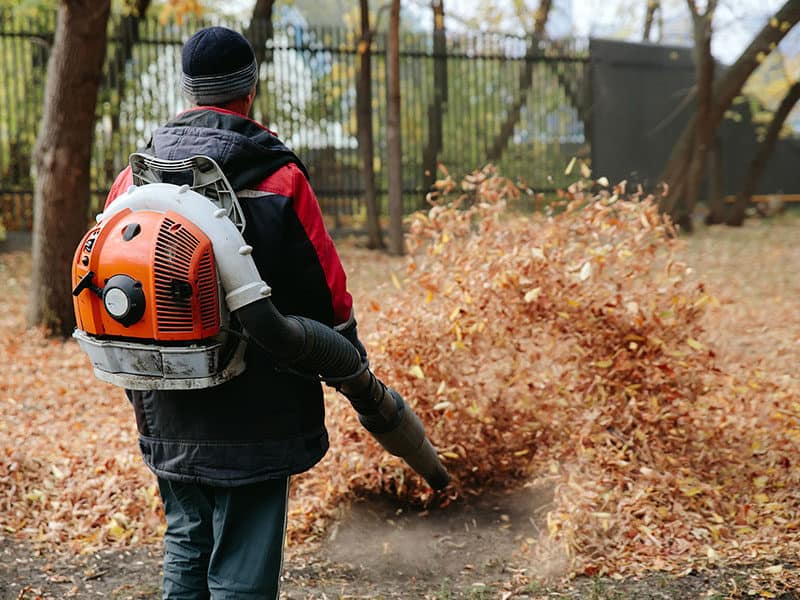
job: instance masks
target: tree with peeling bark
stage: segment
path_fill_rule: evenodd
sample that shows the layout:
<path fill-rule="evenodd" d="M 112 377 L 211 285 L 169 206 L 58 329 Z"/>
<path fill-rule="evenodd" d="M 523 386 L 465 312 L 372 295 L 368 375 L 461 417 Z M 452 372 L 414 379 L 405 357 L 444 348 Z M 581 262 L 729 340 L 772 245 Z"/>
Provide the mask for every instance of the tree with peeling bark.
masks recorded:
<path fill-rule="evenodd" d="M 665 193 L 662 198 L 661 209 L 672 216 L 673 220 L 687 227 L 691 226 L 691 211 L 696 200 L 696 192 L 690 192 L 690 184 L 698 172 L 702 180 L 709 142 L 717 130 L 727 109 L 740 93 L 750 75 L 800 19 L 800 0 L 788 0 L 768 21 L 733 65 L 710 86 L 711 106 L 706 123 L 702 121 L 703 115 L 696 114 L 690 119 L 672 150 L 670 157 L 662 173 L 661 179 L 665 184 Z M 708 137 L 709 129 L 712 137 Z"/>
<path fill-rule="evenodd" d="M 400 26 L 400 0 L 391 0 L 386 46 L 387 97 L 387 124 L 386 128 L 387 148 L 387 165 L 389 224 L 389 251 L 396 255 L 402 255 L 404 251 L 403 226 L 403 195 L 400 96 L 399 30 Z"/>
<path fill-rule="evenodd" d="M 60 0 L 58 8 L 57 26 L 48 65 L 43 115 L 34 153 L 36 178 L 34 192 L 33 268 L 28 317 L 28 323 L 33 326 L 44 326 L 57 335 L 70 335 L 74 324 L 69 267 L 74 251 L 74 246 L 86 231 L 90 201 L 90 175 L 89 170 L 96 104 L 106 50 L 110 0 Z"/>
<path fill-rule="evenodd" d="M 784 124 L 794 107 L 800 100 L 800 81 L 796 81 L 789 89 L 782 100 L 769 125 L 765 135 L 754 155 L 740 191 L 732 208 L 725 221 L 728 226 L 743 226 L 747 208 L 750 204 L 753 196 L 766 166 L 767 161 L 772 153 Z"/>
<path fill-rule="evenodd" d="M 374 167 L 374 147 L 372 103 L 372 75 L 371 68 L 373 31 L 370 24 L 369 7 L 369 0 L 360 0 L 360 38 L 358 46 L 359 66 L 356 94 L 356 109 L 359 151 L 361 162 L 361 171 L 367 214 L 368 249 L 385 249 L 380 223 L 380 213 L 377 200 Z"/>

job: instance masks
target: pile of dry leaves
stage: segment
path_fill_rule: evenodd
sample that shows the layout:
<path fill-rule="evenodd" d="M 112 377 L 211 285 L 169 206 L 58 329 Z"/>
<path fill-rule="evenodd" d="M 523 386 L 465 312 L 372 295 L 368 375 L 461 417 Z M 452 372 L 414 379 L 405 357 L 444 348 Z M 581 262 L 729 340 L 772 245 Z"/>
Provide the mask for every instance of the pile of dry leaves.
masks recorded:
<path fill-rule="evenodd" d="M 347 495 L 383 493 L 420 503 L 447 503 L 459 496 L 478 494 L 489 487 L 517 485 L 533 477 L 546 478 L 556 487 L 555 504 L 547 518 L 550 538 L 569 553 L 576 573 L 631 573 L 650 568 L 675 570 L 725 559 L 739 561 L 770 560 L 791 557 L 800 546 L 798 472 L 794 464 L 800 448 L 798 396 L 759 371 L 727 373 L 715 364 L 714 351 L 705 344 L 701 313 L 716 301 L 674 255 L 680 245 L 649 199 L 618 199 L 623 189 L 602 190 L 593 196 L 575 189 L 562 213 L 523 215 L 505 209 L 522 192 L 509 181 L 486 170 L 458 184 L 446 179 L 431 211 L 414 216 L 409 241 L 412 254 L 406 274 L 384 306 L 378 306 L 377 334 L 368 340 L 377 374 L 404 394 L 421 416 L 456 481 L 446 496 L 435 498 L 419 479 L 368 441 L 342 403 L 331 404 L 334 455 L 302 484 L 309 495 L 324 495 L 318 515 Z"/>
<path fill-rule="evenodd" d="M 619 199 L 619 189 L 587 194 L 575 189 L 570 204 L 553 214 L 526 214 L 505 210 L 523 191 L 487 169 L 459 183 L 442 180 L 430 211 L 412 217 L 407 274 L 379 299 L 361 307 L 376 328 L 366 339 L 377 375 L 401 392 L 420 415 L 454 478 L 451 488 L 437 497 L 398 460 L 385 454 L 360 426 L 346 400 L 331 393 L 327 407 L 332 450 L 317 468 L 293 481 L 289 537 L 292 544 L 317 539 L 349 498 L 385 494 L 424 506 L 443 505 L 497 486 L 515 486 L 542 477 L 555 487 L 555 502 L 547 518 L 550 539 L 570 554 L 574 572 L 628 574 L 651 568 L 679 570 L 696 561 L 782 559 L 800 550 L 800 495 L 795 461 L 800 454 L 800 405 L 789 384 L 772 382 L 763 372 L 724 372 L 704 338 L 701 312 L 715 301 L 676 258 L 674 234 L 647 199 Z M 0 528 L 21 538 L 82 549 L 156 539 L 163 525 L 156 490 L 137 453 L 132 416 L 118 390 L 96 382 L 75 344 L 56 342 L 23 327 L 25 282 L 12 280 L 0 319 L 0 358 L 5 370 L 0 386 Z M 0 262 L 4 280 L 27 269 L 27 256 L 14 254 Z"/>

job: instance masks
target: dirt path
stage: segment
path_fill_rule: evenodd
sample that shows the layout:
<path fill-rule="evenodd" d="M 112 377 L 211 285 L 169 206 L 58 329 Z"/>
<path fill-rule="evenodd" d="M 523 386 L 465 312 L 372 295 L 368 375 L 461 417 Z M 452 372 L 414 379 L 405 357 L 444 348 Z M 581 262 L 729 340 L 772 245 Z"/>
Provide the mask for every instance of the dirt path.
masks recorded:
<path fill-rule="evenodd" d="M 287 555 L 281 596 L 282 600 L 420 599 L 425 600 L 529 600 L 550 598 L 603 600 L 710 599 L 761 597 L 800 600 L 800 595 L 788 590 L 767 593 L 756 583 L 763 569 L 757 566 L 721 568 L 703 572 L 690 571 L 679 577 L 656 573 L 642 580 L 622 580 L 579 578 L 568 583 L 560 580 L 566 563 L 556 555 L 546 562 L 534 562 L 524 548 L 540 543 L 544 514 L 551 498 L 548 489 L 525 488 L 513 492 L 493 495 L 466 506 L 422 514 L 403 510 L 383 502 L 357 504 L 331 531 L 329 537 L 310 553 L 291 548 Z M 83 556 L 50 556 L 38 554 L 31 545 L 0 537 L 0 600 L 78 598 L 106 598 L 110 600 L 154 600 L 160 597 L 161 547 L 147 546 L 124 551 L 110 550 Z M 549 576 L 551 584 L 538 583 L 536 577 Z"/>
<path fill-rule="evenodd" d="M 449 598 L 467 592 L 477 597 L 493 597 L 493 590 L 512 591 L 523 584 L 528 567 L 519 551 L 527 539 L 531 544 L 541 537 L 542 518 L 551 498 L 550 490 L 526 488 L 513 493 L 492 495 L 468 506 L 430 513 L 409 512 L 385 502 L 356 504 L 330 531 L 328 538 L 311 552 L 290 548 L 286 558 L 282 598 L 289 600 L 312 598 Z M 48 598 L 159 598 L 161 551 L 159 547 L 143 547 L 125 551 L 106 551 L 84 556 L 39 556 L 31 545 L 0 538 L 0 600 L 41 597 Z M 555 564 L 548 567 L 554 576 L 564 565 Z"/>

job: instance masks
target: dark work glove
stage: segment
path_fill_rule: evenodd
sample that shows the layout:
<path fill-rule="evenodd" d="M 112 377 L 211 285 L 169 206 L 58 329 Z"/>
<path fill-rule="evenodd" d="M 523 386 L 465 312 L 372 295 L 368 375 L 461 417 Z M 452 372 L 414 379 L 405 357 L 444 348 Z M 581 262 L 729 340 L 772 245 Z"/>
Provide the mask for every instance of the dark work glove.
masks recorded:
<path fill-rule="evenodd" d="M 367 360 L 367 352 L 363 345 L 360 341 L 357 334 L 357 323 L 354 316 L 354 311 L 351 311 L 351 315 L 347 321 L 334 327 L 334 330 L 346 338 L 357 350 L 363 362 Z"/>

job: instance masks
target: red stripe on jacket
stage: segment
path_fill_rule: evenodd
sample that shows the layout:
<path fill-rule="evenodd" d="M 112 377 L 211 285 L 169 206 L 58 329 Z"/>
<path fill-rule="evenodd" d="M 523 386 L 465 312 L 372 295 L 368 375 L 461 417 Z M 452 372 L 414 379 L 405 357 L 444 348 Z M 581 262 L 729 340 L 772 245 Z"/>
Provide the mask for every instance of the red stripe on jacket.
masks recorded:
<path fill-rule="evenodd" d="M 352 310 L 352 298 L 346 288 L 346 275 L 335 247 L 325 227 L 318 201 L 308 181 L 300 169 L 293 162 L 281 168 L 257 186 L 256 190 L 277 194 L 291 198 L 293 208 L 315 250 L 326 279 L 333 303 L 335 324 L 345 323 L 349 318 Z"/>
<path fill-rule="evenodd" d="M 132 174 L 132 170 L 130 166 L 127 166 L 117 177 L 111 187 L 105 203 L 104 208 L 107 208 L 111 202 L 119 196 L 125 193 L 129 187 L 133 184 Z"/>

